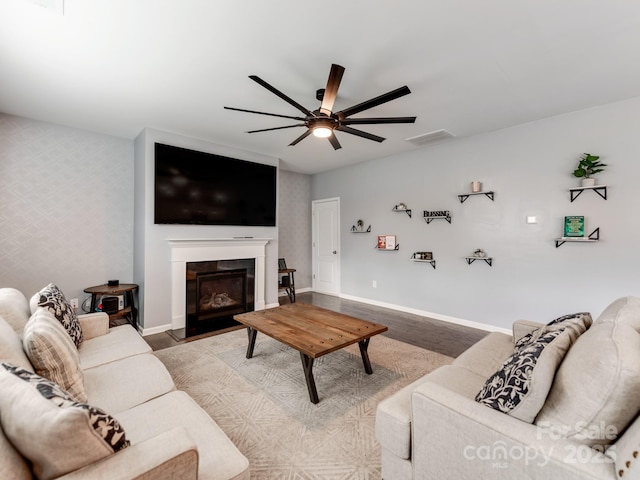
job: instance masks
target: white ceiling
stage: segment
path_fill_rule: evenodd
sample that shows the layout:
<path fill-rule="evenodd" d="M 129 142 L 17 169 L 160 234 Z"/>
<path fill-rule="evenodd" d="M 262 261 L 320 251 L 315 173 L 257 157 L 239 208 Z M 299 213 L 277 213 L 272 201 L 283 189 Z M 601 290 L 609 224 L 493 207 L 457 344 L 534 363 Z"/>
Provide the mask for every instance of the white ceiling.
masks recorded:
<path fill-rule="evenodd" d="M 62 0 L 1 0 L 0 5 L 0 111 L 7 113 L 133 139 L 147 126 L 281 158 L 281 167 L 297 172 L 312 173 L 419 148 L 404 139 L 444 128 L 459 138 L 640 95 L 640 3 L 636 0 L 411 0 L 326 0 L 314 3 L 300 0 L 64 0 L 64 16 L 33 4 L 38 1 L 56 3 Z M 319 106 L 314 93 L 325 86 L 332 62 L 346 67 L 334 110 L 339 110 L 407 84 L 413 93 L 356 116 L 418 116 L 416 124 L 360 126 L 356 127 L 387 138 L 382 144 L 338 132 L 343 148 L 335 152 L 327 140 L 310 137 L 293 147 L 286 146 L 305 130 L 301 128 L 249 134 L 245 130 L 274 127 L 298 122 L 222 109 L 229 106 L 296 116 L 301 113 L 247 77 L 254 73 L 311 110 Z"/>

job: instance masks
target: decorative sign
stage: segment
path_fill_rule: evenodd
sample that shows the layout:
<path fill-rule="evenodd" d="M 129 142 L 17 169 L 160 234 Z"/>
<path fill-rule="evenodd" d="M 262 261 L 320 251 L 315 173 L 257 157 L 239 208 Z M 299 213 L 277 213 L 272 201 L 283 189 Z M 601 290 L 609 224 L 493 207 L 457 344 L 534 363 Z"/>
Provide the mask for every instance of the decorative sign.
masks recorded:
<path fill-rule="evenodd" d="M 585 233 L 584 232 L 585 221 L 584 216 L 565 216 L 564 227 L 564 237 L 584 237 Z"/>
<path fill-rule="evenodd" d="M 425 210 L 423 213 L 424 218 L 425 217 L 450 217 L 450 211 L 429 211 Z"/>

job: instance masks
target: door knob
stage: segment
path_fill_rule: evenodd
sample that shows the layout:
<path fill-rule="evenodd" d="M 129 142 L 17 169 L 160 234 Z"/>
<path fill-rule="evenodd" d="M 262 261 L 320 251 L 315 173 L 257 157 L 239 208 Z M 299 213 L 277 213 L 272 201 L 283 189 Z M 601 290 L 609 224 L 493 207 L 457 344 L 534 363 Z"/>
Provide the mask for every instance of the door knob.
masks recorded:
<path fill-rule="evenodd" d="M 338 253 L 337 252 L 335 249 L 333 252 L 334 255 Z"/>

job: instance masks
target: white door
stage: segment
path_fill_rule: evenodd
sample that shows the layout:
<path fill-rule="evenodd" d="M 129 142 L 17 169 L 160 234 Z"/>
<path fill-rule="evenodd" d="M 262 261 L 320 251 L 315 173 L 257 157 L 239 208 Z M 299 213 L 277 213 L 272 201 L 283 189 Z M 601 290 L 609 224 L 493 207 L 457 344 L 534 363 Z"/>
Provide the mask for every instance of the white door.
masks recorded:
<path fill-rule="evenodd" d="M 320 293 L 338 295 L 340 291 L 340 263 L 339 240 L 339 197 L 329 199 L 312 201 L 312 248 L 313 290 Z"/>

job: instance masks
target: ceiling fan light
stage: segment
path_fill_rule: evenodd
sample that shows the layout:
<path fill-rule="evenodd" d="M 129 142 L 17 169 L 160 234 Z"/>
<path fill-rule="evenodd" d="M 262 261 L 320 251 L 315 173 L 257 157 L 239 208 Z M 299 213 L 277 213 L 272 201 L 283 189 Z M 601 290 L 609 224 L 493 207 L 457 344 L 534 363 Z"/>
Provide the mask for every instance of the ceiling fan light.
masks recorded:
<path fill-rule="evenodd" d="M 322 126 L 318 126 L 313 129 L 313 135 L 320 138 L 325 138 L 329 137 L 332 133 L 332 129 L 328 127 Z"/>

